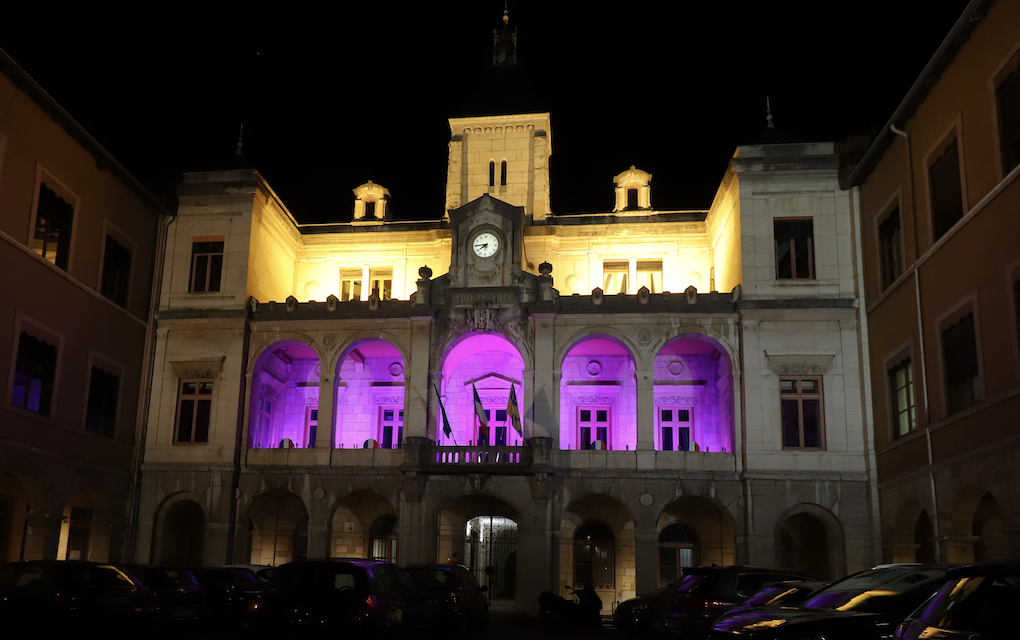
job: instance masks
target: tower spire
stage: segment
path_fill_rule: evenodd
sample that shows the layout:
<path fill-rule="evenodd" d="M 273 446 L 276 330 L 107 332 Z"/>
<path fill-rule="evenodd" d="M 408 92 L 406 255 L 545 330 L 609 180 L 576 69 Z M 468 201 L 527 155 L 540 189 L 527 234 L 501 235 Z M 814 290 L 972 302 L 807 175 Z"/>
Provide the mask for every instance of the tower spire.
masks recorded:
<path fill-rule="evenodd" d="M 773 118 L 770 106 L 770 99 L 768 95 L 766 99 L 767 103 L 767 114 L 766 118 L 767 122 L 767 128 L 771 129 L 775 129 L 773 122 L 772 123 Z"/>
<path fill-rule="evenodd" d="M 511 31 L 509 27 L 509 15 L 507 2 L 506 1 L 502 19 L 503 24 L 502 29 L 493 29 L 494 43 L 493 66 L 516 64 L 516 42 L 517 38 L 516 27 Z"/>
<path fill-rule="evenodd" d="M 235 157 L 243 157 L 243 121 L 241 121 L 237 146 L 235 153 Z"/>

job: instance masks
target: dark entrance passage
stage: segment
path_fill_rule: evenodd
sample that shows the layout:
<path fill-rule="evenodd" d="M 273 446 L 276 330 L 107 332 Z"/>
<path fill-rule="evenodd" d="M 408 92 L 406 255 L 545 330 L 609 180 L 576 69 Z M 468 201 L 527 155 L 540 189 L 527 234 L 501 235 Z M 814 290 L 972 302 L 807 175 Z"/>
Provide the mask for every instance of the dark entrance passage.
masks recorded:
<path fill-rule="evenodd" d="M 488 586 L 490 602 L 502 600 L 512 601 L 516 595 L 516 550 L 517 524 L 514 520 L 501 516 L 478 516 L 467 521 L 465 529 L 465 563 L 473 573 L 480 584 Z"/>

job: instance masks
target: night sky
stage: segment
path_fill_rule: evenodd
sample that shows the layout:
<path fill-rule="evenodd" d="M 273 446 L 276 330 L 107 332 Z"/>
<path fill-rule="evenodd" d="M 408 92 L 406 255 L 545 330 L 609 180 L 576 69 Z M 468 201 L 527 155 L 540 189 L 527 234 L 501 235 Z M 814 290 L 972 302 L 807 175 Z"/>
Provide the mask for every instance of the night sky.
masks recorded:
<path fill-rule="evenodd" d="M 491 65 L 493 28 L 499 26 L 504 0 L 459 0 L 415 3 L 378 0 L 361 4 L 338 2 L 328 9 L 287 2 L 216 8 L 208 4 L 135 5 L 136 14 L 101 15 L 90 2 L 57 11 L 54 5 L 10 11 L 0 23 L 0 45 L 115 156 L 157 194 L 172 194 L 180 173 L 224 166 L 233 154 L 242 118 L 246 158 L 263 174 L 300 222 L 350 221 L 354 188 L 370 179 L 389 188 L 394 216 L 403 219 L 438 219 L 443 213 L 450 117 Z M 832 140 L 879 131 L 966 6 L 964 0 L 860 2 L 753 2 L 512 0 L 508 10 L 518 30 L 518 60 L 534 91 L 544 99 L 552 115 L 552 208 L 555 213 L 606 211 L 613 207 L 612 177 L 634 164 L 653 174 L 652 203 L 657 209 L 707 209 L 735 146 L 754 140 L 765 126 L 765 98 L 770 96 L 776 126 L 811 140 Z"/>

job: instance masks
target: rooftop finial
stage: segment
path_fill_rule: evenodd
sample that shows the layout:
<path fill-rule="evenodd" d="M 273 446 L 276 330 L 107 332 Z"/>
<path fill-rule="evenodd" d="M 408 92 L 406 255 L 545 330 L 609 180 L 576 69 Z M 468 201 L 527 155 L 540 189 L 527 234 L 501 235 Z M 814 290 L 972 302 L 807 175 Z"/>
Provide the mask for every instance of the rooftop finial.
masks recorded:
<path fill-rule="evenodd" d="M 243 120 L 241 123 L 235 156 L 239 157 L 243 157 Z"/>
<path fill-rule="evenodd" d="M 767 114 L 766 118 L 767 122 L 767 128 L 774 128 L 773 119 L 770 106 L 770 99 L 767 95 Z"/>

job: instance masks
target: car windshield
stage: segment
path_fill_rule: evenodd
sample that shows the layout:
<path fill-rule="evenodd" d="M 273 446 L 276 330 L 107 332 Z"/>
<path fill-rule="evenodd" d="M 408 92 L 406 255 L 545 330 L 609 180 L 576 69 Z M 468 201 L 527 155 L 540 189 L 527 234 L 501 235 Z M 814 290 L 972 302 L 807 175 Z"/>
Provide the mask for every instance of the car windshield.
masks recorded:
<path fill-rule="evenodd" d="M 763 606 L 777 604 L 786 601 L 785 598 L 798 591 L 797 587 L 777 585 L 764 587 L 744 602 L 744 606 Z"/>
<path fill-rule="evenodd" d="M 851 576 L 824 589 L 809 599 L 803 606 L 808 608 L 827 609 L 868 613 L 888 613 L 915 606 L 921 598 L 927 597 L 944 578 L 946 573 L 945 569 L 891 567 L 864 572 Z"/>
<path fill-rule="evenodd" d="M 927 624 L 941 629 L 1005 634 L 1015 627 L 1015 613 L 1020 607 L 1020 572 L 1015 571 L 994 575 L 960 577 L 947 582 L 924 606 L 920 618 Z"/>
<path fill-rule="evenodd" d="M 270 585 L 284 592 L 307 591 L 332 591 L 336 592 L 353 590 L 359 593 L 367 593 L 368 587 L 367 575 L 364 569 L 354 565 L 322 563 L 306 564 L 297 563 L 290 565 L 285 565 L 274 571 L 270 580 Z"/>
<path fill-rule="evenodd" d="M 412 567 L 405 570 L 417 587 L 432 590 L 441 590 L 452 589 L 457 586 L 455 578 L 451 571 L 424 567 Z"/>

